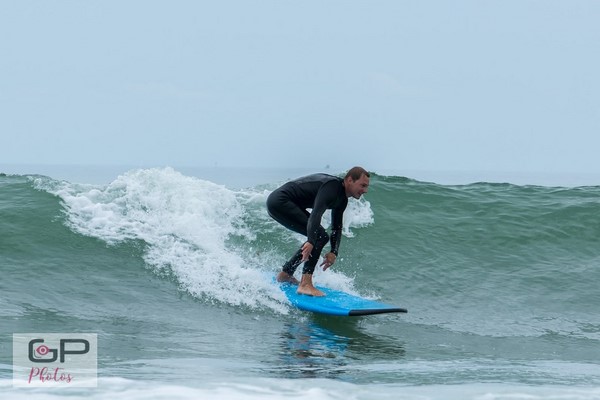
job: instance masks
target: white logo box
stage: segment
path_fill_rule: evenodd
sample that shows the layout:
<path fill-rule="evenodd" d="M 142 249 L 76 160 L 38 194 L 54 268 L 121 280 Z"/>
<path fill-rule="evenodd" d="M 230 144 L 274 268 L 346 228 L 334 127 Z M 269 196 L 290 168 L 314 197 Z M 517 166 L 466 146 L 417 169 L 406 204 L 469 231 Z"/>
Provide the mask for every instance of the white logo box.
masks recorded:
<path fill-rule="evenodd" d="M 22 387 L 97 387 L 97 334 L 89 333 L 14 333 L 13 338 L 13 386 Z"/>

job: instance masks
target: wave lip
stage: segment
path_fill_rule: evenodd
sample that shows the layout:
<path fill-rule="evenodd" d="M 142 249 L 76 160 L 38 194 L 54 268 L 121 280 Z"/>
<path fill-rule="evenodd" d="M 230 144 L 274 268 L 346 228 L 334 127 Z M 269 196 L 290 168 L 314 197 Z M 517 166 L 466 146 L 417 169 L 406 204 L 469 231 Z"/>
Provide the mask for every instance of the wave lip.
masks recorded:
<path fill-rule="evenodd" d="M 262 277 L 261 272 L 248 265 L 239 253 L 228 245 L 228 238 L 233 235 L 246 236 L 250 235 L 243 222 L 244 208 L 237 194 L 223 186 L 196 178 L 183 175 L 171 168 L 129 171 L 105 187 L 73 184 L 65 181 L 45 188 L 60 197 L 64 206 L 70 228 L 81 234 L 98 238 L 112 245 L 131 240 L 143 242 L 145 246 L 144 259 L 147 264 L 159 272 L 167 271 L 173 273 L 183 288 L 196 297 L 220 301 L 235 305 L 246 305 L 252 307 L 266 306 L 281 310 L 281 303 L 265 292 L 275 292 Z"/>

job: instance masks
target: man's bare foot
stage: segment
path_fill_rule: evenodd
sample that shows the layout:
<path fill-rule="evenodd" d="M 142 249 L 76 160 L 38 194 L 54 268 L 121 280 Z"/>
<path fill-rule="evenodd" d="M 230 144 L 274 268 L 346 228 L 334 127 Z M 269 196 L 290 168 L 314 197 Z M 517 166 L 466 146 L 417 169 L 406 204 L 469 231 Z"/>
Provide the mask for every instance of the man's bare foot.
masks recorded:
<path fill-rule="evenodd" d="M 304 286 L 300 285 L 297 291 L 298 294 L 302 294 L 312 296 L 318 297 L 322 297 L 326 295 L 321 291 L 313 286 L 312 287 L 305 285 Z"/>
<path fill-rule="evenodd" d="M 303 274 L 302 279 L 299 285 L 297 292 L 299 294 L 303 294 L 307 295 L 321 297 L 326 295 L 323 292 L 314 287 L 312 280 L 312 274 Z"/>
<path fill-rule="evenodd" d="M 277 276 L 276 278 L 277 282 L 285 282 L 297 285 L 300 283 L 297 279 L 285 272 L 284 271 L 280 271 Z"/>

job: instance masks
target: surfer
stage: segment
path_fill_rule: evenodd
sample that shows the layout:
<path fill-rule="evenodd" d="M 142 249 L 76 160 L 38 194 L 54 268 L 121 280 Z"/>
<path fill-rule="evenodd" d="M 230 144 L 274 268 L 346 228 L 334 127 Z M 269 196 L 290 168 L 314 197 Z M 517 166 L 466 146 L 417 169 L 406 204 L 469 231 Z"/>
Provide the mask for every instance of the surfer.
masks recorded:
<path fill-rule="evenodd" d="M 312 275 L 322 250 L 327 243 L 331 240 L 331 250 L 324 257 L 322 265 L 324 271 L 332 266 L 336 260 L 340 243 L 343 219 L 343 214 L 347 206 L 349 196 L 358 199 L 368 191 L 370 174 L 363 167 L 352 167 L 343 178 L 321 173 L 303 177 L 288 182 L 271 193 L 267 200 L 267 209 L 270 216 L 288 229 L 306 236 L 307 240 L 302 246 L 283 266 L 277 277 L 277 281 L 298 284 L 298 293 L 316 296 L 324 296 L 323 292 L 314 287 L 312 280 Z M 321 219 L 323 214 L 327 209 L 331 209 L 332 230 L 330 236 L 321 225 Z M 304 262 L 302 277 L 300 282 L 292 276 L 301 262 Z M 313 209 L 309 214 L 308 208 Z"/>

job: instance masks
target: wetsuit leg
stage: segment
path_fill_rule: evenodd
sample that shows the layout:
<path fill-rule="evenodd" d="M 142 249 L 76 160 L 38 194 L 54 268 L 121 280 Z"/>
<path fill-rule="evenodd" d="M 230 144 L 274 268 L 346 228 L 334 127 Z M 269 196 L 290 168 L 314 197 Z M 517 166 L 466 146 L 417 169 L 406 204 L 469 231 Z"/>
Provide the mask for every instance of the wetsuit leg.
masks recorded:
<path fill-rule="evenodd" d="M 308 219 L 310 215 L 306 210 L 301 208 L 291 201 L 288 198 L 284 192 L 280 190 L 276 190 L 270 194 L 267 200 L 267 209 L 270 216 L 278 222 L 287 228 L 302 235 L 307 236 L 307 229 Z M 312 274 L 321 252 L 326 243 L 329 241 L 329 237 L 322 225 L 319 229 L 319 235 L 309 259 L 305 264 L 302 272 Z M 300 249 L 283 265 L 283 271 L 292 275 L 301 262 L 302 254 Z"/>
<path fill-rule="evenodd" d="M 319 233 L 315 244 L 309 258 L 305 263 L 303 267 L 303 274 L 313 274 L 316 264 L 321 254 L 322 250 L 329 240 L 329 236 L 323 227 L 319 225 Z"/>
<path fill-rule="evenodd" d="M 267 200 L 267 209 L 270 216 L 278 222 L 287 228 L 302 235 L 307 236 L 307 229 L 308 219 L 310 215 L 305 209 L 303 209 L 290 200 L 284 192 L 280 190 L 276 190 L 270 194 Z"/>
<path fill-rule="evenodd" d="M 289 275 L 293 275 L 295 271 L 299 265 L 302 261 L 302 249 L 300 249 L 282 266 L 282 271 L 286 272 Z"/>

